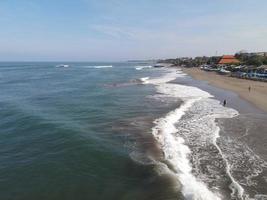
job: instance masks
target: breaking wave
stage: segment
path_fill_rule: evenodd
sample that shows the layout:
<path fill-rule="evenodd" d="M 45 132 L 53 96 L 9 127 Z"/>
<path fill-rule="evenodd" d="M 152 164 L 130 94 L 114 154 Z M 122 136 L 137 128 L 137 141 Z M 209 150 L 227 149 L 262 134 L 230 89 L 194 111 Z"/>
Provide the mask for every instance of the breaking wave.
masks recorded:
<path fill-rule="evenodd" d="M 145 77 L 138 79 L 140 82 L 144 84 L 149 83 L 148 80 L 151 78 L 149 77 Z"/>
<path fill-rule="evenodd" d="M 212 200 L 221 199 L 222 195 L 217 187 L 212 186 L 212 182 L 216 181 L 216 177 L 210 177 L 200 170 L 201 159 L 209 162 L 214 160 L 211 159 L 216 159 L 216 162 L 221 163 L 224 168 L 222 173 L 226 173 L 231 182 L 229 187 L 232 191 L 232 197 L 243 199 L 244 190 L 238 182 L 234 178 L 231 173 L 231 168 L 220 147 L 217 143 L 218 138 L 220 137 L 219 132 L 220 130 L 216 122 L 216 118 L 231 118 L 237 116 L 238 112 L 234 109 L 223 107 L 218 100 L 213 99 L 209 93 L 195 87 L 185 86 L 183 85 L 168 83 L 178 77 L 187 76 L 178 70 L 168 70 L 170 71 L 160 78 L 146 80 L 146 84 L 154 84 L 162 97 L 173 97 L 182 99 L 184 103 L 178 108 L 170 112 L 164 117 L 154 121 L 155 125 L 152 129 L 152 133 L 163 151 L 166 162 L 169 163 L 171 169 L 181 182 L 183 195 L 188 199 Z M 210 149 L 215 152 L 213 157 L 213 152 L 211 157 L 203 155 L 203 151 L 207 151 Z"/>
<path fill-rule="evenodd" d="M 110 65 L 105 65 L 107 66 L 83 66 L 83 68 L 91 68 L 98 69 L 107 68 L 111 68 L 114 66 Z"/>
<path fill-rule="evenodd" d="M 137 70 L 141 70 L 145 69 L 152 68 L 152 66 L 136 66 L 135 69 Z"/>

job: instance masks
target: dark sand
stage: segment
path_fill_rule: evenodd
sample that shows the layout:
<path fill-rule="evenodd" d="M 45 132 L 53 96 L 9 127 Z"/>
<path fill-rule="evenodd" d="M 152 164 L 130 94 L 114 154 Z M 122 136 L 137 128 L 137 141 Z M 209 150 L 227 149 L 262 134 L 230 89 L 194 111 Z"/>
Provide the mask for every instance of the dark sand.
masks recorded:
<path fill-rule="evenodd" d="M 195 79 L 188 80 L 179 84 L 188 84 L 202 89 L 211 93 L 214 97 L 222 102 L 225 98 L 227 101 L 227 106 L 235 109 L 239 111 L 239 116 L 227 119 L 218 119 L 218 124 L 221 130 L 218 142 L 219 145 L 231 166 L 231 172 L 233 176 L 245 190 L 249 194 L 250 198 L 254 198 L 261 194 L 260 199 L 267 199 L 267 117 L 267 83 L 245 80 L 219 75 L 215 73 L 202 71 L 198 69 L 183 69 L 183 71 Z M 248 84 L 252 89 L 250 93 L 248 90 Z"/>

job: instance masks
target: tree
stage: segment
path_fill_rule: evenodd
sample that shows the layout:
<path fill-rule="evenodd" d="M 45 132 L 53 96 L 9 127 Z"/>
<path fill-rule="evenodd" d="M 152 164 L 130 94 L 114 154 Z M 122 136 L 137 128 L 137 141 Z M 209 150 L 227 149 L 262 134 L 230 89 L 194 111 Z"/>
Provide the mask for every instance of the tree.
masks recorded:
<path fill-rule="evenodd" d="M 253 56 L 249 58 L 248 59 L 246 62 L 246 64 L 251 65 L 259 66 L 263 64 L 263 59 L 264 57 L 256 55 L 254 56 Z"/>
<path fill-rule="evenodd" d="M 263 62 L 264 65 L 267 65 L 267 57 L 264 57 L 262 62 Z"/>

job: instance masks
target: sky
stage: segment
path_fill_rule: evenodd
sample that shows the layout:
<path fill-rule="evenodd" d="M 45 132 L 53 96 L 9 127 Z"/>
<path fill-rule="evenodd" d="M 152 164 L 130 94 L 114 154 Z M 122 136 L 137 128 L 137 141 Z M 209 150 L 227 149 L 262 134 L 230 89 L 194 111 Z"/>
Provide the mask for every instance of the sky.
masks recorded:
<path fill-rule="evenodd" d="M 0 0 L 0 61 L 119 61 L 137 59 L 154 59 L 171 58 L 187 56 L 209 56 L 227 54 L 232 54 L 243 49 L 249 52 L 258 51 L 267 51 L 267 0 L 261 0 Z"/>

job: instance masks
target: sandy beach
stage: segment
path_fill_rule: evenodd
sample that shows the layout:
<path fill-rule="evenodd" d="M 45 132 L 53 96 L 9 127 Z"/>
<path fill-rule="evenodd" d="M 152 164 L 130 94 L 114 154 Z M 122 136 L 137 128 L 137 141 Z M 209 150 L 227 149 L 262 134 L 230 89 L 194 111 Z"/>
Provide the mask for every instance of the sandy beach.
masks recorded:
<path fill-rule="evenodd" d="M 209 72 L 203 71 L 197 68 L 182 68 L 183 71 L 191 76 L 196 79 L 206 81 L 210 84 L 220 88 L 232 91 L 236 93 L 242 98 L 248 101 L 260 109 L 266 112 L 267 112 L 267 84 L 266 82 L 262 82 L 236 78 L 217 74 L 216 72 Z M 249 88 L 250 86 L 251 90 L 249 91 L 248 87 Z"/>

